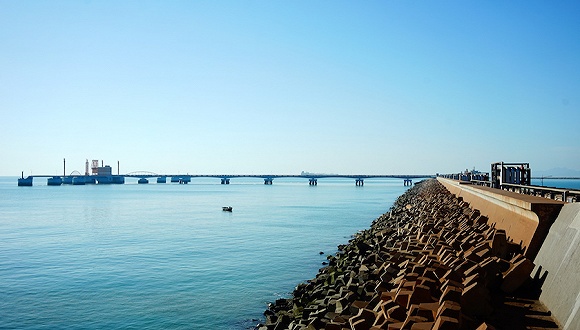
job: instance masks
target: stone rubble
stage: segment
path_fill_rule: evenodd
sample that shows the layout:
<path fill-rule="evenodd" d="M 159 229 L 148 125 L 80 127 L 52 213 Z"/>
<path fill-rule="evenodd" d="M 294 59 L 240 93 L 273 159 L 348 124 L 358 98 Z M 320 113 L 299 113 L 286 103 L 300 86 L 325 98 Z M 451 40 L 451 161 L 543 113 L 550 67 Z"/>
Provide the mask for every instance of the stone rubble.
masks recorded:
<path fill-rule="evenodd" d="M 338 246 L 338 254 L 327 257 L 328 263 L 315 278 L 297 286 L 290 299 L 279 299 L 265 311 L 265 323 L 257 326 L 257 330 L 304 330 L 325 329 L 329 330 L 424 329 L 448 330 L 461 329 L 494 329 L 494 325 L 488 320 L 494 311 L 494 302 L 500 294 L 515 292 L 529 278 L 535 264 L 523 256 L 522 247 L 510 241 L 504 230 L 496 230 L 478 210 L 471 209 L 467 203 L 451 194 L 435 180 L 427 180 L 416 185 L 397 199 L 390 211 L 374 221 L 370 229 L 358 233 L 345 245 Z"/>

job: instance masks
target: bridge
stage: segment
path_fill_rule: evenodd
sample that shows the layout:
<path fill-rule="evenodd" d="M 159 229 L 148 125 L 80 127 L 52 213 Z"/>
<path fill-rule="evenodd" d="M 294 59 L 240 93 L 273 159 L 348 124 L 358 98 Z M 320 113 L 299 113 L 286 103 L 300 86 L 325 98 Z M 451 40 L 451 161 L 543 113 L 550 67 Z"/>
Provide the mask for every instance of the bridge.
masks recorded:
<path fill-rule="evenodd" d="M 161 174 L 145 171 L 138 171 L 125 174 L 111 175 L 82 175 L 78 172 L 63 176 L 45 175 L 32 175 L 25 178 L 23 174 L 18 180 L 18 186 L 32 186 L 34 178 L 47 178 L 47 184 L 56 186 L 64 184 L 80 185 L 89 184 L 123 184 L 126 178 L 137 178 L 139 184 L 144 184 L 149 183 L 149 178 L 157 178 L 157 183 L 167 183 L 167 178 L 170 178 L 170 182 L 175 183 L 186 184 L 190 182 L 192 178 L 214 178 L 219 179 L 221 184 L 230 184 L 230 180 L 236 178 L 258 178 L 264 180 L 264 184 L 269 185 L 273 184 L 273 180 L 279 178 L 302 178 L 307 179 L 310 186 L 317 186 L 318 179 L 329 178 L 346 178 L 355 179 L 355 186 L 364 186 L 364 179 L 381 178 L 386 178 L 403 179 L 404 185 L 412 185 L 412 179 L 429 178 L 434 178 L 436 175 L 428 174 L 424 175 L 408 174 L 384 175 L 374 175 L 362 174 L 358 175 L 322 174 L 314 174 L 314 173 L 295 175 L 277 174 Z"/>
<path fill-rule="evenodd" d="M 231 178 L 260 178 L 264 180 L 264 184 L 271 185 L 275 178 L 307 178 L 309 181 L 309 185 L 317 185 L 318 179 L 325 178 L 350 178 L 355 179 L 355 185 L 360 186 L 364 185 L 364 179 L 375 178 L 400 178 L 404 179 L 404 185 L 412 185 L 412 179 L 421 178 L 434 177 L 434 175 L 350 175 L 328 174 L 307 174 L 295 175 L 273 174 L 204 174 L 170 175 L 163 175 L 147 172 L 132 172 L 125 175 L 125 177 L 144 178 L 150 178 L 155 177 L 162 178 L 171 177 L 173 183 L 176 177 L 185 181 L 184 183 L 190 182 L 191 178 L 216 178 L 221 179 L 221 184 L 229 184 Z"/>

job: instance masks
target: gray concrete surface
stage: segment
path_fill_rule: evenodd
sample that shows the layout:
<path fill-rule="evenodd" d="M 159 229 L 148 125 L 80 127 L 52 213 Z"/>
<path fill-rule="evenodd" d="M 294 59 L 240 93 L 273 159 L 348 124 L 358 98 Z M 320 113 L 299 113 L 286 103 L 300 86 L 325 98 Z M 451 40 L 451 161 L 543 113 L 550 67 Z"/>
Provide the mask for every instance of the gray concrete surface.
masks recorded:
<path fill-rule="evenodd" d="M 572 203 L 564 205 L 558 217 L 552 226 L 535 260 L 536 270 L 541 267 L 542 274 L 547 271 L 546 278 L 542 288 L 540 299 L 553 314 L 565 330 L 580 330 L 580 203 Z"/>

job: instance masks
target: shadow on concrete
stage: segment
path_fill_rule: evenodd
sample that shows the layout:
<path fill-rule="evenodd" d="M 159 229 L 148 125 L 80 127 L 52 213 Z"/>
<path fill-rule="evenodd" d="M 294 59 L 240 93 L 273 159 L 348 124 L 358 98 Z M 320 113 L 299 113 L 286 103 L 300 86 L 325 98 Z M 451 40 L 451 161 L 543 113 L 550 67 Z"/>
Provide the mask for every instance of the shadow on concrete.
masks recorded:
<path fill-rule="evenodd" d="M 541 265 L 537 270 L 533 278 L 531 278 L 515 292 L 509 295 L 503 293 L 499 293 L 495 302 L 495 312 L 489 321 L 495 325 L 498 329 L 520 330 L 529 329 L 561 329 L 561 327 L 551 313 L 539 300 L 542 291 L 542 287 L 548 276 L 548 271 L 543 271 Z"/>
<path fill-rule="evenodd" d="M 500 290 L 499 285 L 495 286 L 491 291 L 492 303 L 494 312 L 489 316 L 478 319 L 471 319 L 464 315 L 462 329 L 476 329 L 483 321 L 493 326 L 497 329 L 519 330 L 562 329 L 552 314 L 539 300 L 543 285 L 548 275 L 547 271 L 543 271 L 539 266 L 534 276 L 525 283 L 515 292 L 511 294 L 506 294 Z"/>
<path fill-rule="evenodd" d="M 561 329 L 557 322 L 552 316 L 551 312 L 547 310 L 545 306 L 535 299 L 527 299 L 519 297 L 505 297 L 501 308 L 497 310 L 491 321 L 498 329 L 508 329 L 512 330 L 529 329 Z"/>
<path fill-rule="evenodd" d="M 532 299 L 536 300 L 539 299 L 542 292 L 542 288 L 548 276 L 549 271 L 545 271 L 542 273 L 543 269 L 540 264 L 537 269 L 535 274 L 533 278 L 521 288 L 517 291 L 517 295 L 523 298 Z"/>

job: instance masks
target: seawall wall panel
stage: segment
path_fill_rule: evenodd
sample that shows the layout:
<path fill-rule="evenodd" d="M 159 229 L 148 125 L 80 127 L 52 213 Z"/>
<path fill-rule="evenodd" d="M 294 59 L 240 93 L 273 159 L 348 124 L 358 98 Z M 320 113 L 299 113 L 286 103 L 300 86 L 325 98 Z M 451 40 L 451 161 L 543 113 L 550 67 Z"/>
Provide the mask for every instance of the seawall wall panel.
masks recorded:
<path fill-rule="evenodd" d="M 526 249 L 526 257 L 533 260 L 537 254 L 552 224 L 555 220 L 564 203 L 535 196 L 530 196 L 502 190 L 468 184 L 454 180 L 439 178 L 437 179 L 454 195 L 462 198 L 474 208 L 480 210 L 481 214 L 487 217 L 490 224 L 495 223 L 496 228 L 505 230 L 508 236 L 512 238 L 514 242 L 521 243 Z"/>
<path fill-rule="evenodd" d="M 489 219 L 489 223 L 495 223 L 496 228 L 505 230 L 515 243 L 521 243 L 526 249 L 526 258 L 534 259 L 548 234 L 550 227 L 554 222 L 564 203 L 562 202 L 540 197 L 525 195 L 493 188 L 472 185 L 449 179 L 437 178 L 452 194 L 465 200 Z"/>
<path fill-rule="evenodd" d="M 580 203 L 572 203 L 564 205 L 557 219 L 551 228 L 548 235 L 537 256 L 535 261 L 537 269 L 541 267 L 541 273 L 547 272 L 540 299 L 551 311 L 565 329 L 580 329 Z"/>

